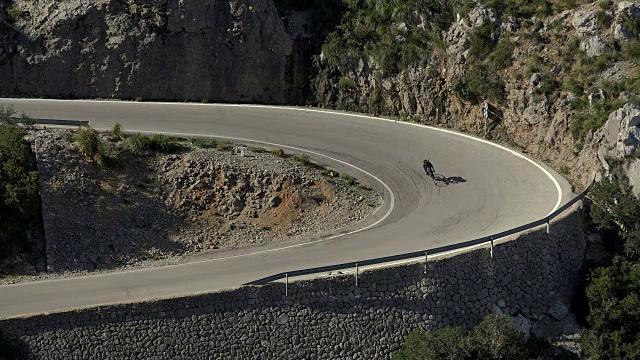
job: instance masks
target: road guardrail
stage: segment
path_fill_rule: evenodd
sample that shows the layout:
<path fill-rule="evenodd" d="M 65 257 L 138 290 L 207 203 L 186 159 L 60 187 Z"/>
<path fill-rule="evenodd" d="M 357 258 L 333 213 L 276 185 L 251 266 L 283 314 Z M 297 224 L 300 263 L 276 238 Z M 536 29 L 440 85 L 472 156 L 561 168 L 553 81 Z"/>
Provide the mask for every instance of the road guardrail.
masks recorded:
<path fill-rule="evenodd" d="M 382 264 L 405 260 L 420 258 L 427 260 L 429 256 L 437 255 L 478 245 L 485 244 L 491 244 L 491 255 L 493 258 L 493 244 L 496 240 L 528 230 L 546 224 L 547 228 L 547 233 L 550 233 L 550 221 L 556 217 L 585 197 L 594 182 L 593 180 L 590 185 L 583 191 L 571 200 L 544 218 L 515 228 L 484 237 L 463 242 L 419 251 L 358 261 L 291 271 L 279 273 L 244 284 L 245 285 L 264 285 L 278 280 L 285 279 L 287 283 L 285 290 L 286 295 L 288 291 L 288 278 L 300 276 L 317 274 L 343 270 L 351 270 L 355 269 L 356 285 L 358 284 L 358 275 L 359 267 Z"/>
<path fill-rule="evenodd" d="M 47 125 L 70 126 L 79 126 L 77 127 L 85 126 L 89 126 L 91 122 L 82 120 L 70 120 L 48 119 L 40 119 L 28 118 L 12 117 L 16 123 L 26 123 L 42 125 Z"/>

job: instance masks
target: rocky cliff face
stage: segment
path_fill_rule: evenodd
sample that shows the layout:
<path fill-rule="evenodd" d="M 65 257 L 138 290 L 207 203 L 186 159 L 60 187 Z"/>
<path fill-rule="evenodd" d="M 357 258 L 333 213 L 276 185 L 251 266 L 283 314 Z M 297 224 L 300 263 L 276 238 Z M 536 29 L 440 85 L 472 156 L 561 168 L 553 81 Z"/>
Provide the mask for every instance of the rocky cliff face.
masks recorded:
<path fill-rule="evenodd" d="M 287 62 L 292 50 L 292 40 L 287 34 L 272 2 L 260 0 L 222 1 L 193 0 L 183 1 L 151 0 L 81 0 L 65 1 L 15 0 L 12 6 L 0 10 L 0 22 L 11 23 L 15 31 L 0 53 L 0 95 L 78 98 L 110 98 L 168 100 L 283 103 L 288 101 L 288 86 L 285 75 Z M 2 57 L 3 52 L 11 55 Z"/>
<path fill-rule="evenodd" d="M 417 4 L 400 20 L 380 25 L 374 30 L 393 34 L 382 45 L 399 49 L 412 37 L 430 34 L 430 43 L 417 59 L 393 71 L 367 52 L 352 52 L 349 41 L 337 42 L 332 60 L 320 48 L 333 38 L 327 34 L 339 28 L 345 4 L 337 0 L 274 1 L 270 0 L 185 0 L 174 2 L 163 0 L 68 0 L 64 1 L 14 0 L 13 4 L 0 4 L 0 95 L 78 98 L 107 98 L 304 104 L 392 116 L 469 132 L 517 147 L 563 171 L 579 185 L 587 185 L 595 174 L 607 175 L 610 168 L 605 157 L 616 156 L 624 161 L 628 176 L 640 186 L 637 144 L 623 154 L 598 150 L 609 145 L 608 138 L 597 133 L 610 114 L 628 104 L 640 104 L 640 1 L 575 1 L 580 5 L 565 9 L 550 8 L 537 15 L 515 14 L 511 2 L 491 1 L 499 7 L 491 8 L 485 0 L 430 1 L 436 5 L 423 12 Z M 439 8 L 463 2 L 467 10 L 454 9 L 453 18 L 438 17 Z M 485 127 L 483 104 L 489 104 L 489 119 Z M 387 53 L 399 63 L 405 54 Z M 343 16 L 358 20 L 353 10 Z M 615 116 L 616 121 L 626 121 L 624 116 Z"/>
<path fill-rule="evenodd" d="M 313 84 L 320 106 L 401 117 L 413 121 L 450 127 L 507 143 L 549 163 L 567 174 L 581 186 L 587 185 L 596 173 L 607 174 L 608 168 L 602 155 L 598 156 L 598 149 L 606 147 L 610 139 L 599 134 L 603 130 L 589 129 L 582 136 L 578 135 L 579 121 L 591 121 L 578 118 L 579 109 L 587 115 L 605 109 L 615 110 L 629 102 L 638 102 L 634 99 L 640 92 L 636 84 L 631 86 L 632 92 L 620 85 L 634 76 L 638 69 L 638 62 L 620 55 L 626 44 L 638 41 L 637 27 L 640 22 L 640 3 L 627 1 L 613 2 L 600 1 L 583 5 L 544 17 L 519 18 L 500 13 L 495 9 L 476 4 L 467 14 L 457 14 L 457 18 L 449 28 L 441 33 L 442 45 L 434 49 L 421 61 L 398 72 L 385 72 L 371 56 L 354 57 L 346 56 L 333 65 L 323 53 L 315 59 L 318 72 Z M 483 29 L 490 29 L 487 42 L 509 49 L 506 66 L 495 68 L 487 66 L 496 50 L 483 59 L 473 59 L 474 37 Z M 456 92 L 458 83 L 475 70 L 500 86 L 500 94 L 481 93 L 466 99 Z M 630 138 L 624 134 L 637 132 L 635 121 L 628 121 L 630 103 L 607 127 L 617 131 L 626 126 L 621 137 Z M 426 15 L 420 16 L 424 24 L 392 23 L 393 28 L 405 30 L 396 36 L 396 41 L 403 41 L 408 28 L 424 26 Z M 633 160 L 637 142 L 630 142 L 626 152 L 606 155 Z M 628 165 L 629 175 L 640 189 L 637 173 L 639 165 Z M 483 106 L 486 100 L 489 105 L 489 118 L 486 136 Z M 580 99 L 588 102 L 585 108 L 576 109 Z M 606 120 L 606 114 L 600 116 L 594 122 Z M 583 83 L 572 86 L 577 79 Z M 487 92 L 494 90 L 485 85 Z"/>

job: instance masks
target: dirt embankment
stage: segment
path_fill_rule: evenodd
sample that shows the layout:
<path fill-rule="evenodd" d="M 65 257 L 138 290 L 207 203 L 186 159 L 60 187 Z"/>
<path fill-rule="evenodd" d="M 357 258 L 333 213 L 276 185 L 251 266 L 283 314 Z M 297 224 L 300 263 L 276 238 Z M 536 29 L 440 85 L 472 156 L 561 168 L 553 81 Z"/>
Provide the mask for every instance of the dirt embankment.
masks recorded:
<path fill-rule="evenodd" d="M 128 266 L 154 266 L 178 261 L 181 255 L 298 239 L 343 227 L 361 220 L 375 211 L 383 201 L 377 193 L 348 176 L 312 163 L 306 156 L 295 156 L 263 149 L 217 144 L 217 148 L 199 147 L 188 141 L 181 141 L 179 150 L 171 155 L 150 151 L 143 155 L 127 153 L 125 141 L 101 135 L 102 139 L 120 153 L 118 164 L 109 169 L 101 169 L 93 159 L 83 155 L 74 139 L 75 133 L 67 130 L 35 130 L 29 136 L 36 154 L 39 172 L 48 265 L 51 272 L 90 271 Z"/>

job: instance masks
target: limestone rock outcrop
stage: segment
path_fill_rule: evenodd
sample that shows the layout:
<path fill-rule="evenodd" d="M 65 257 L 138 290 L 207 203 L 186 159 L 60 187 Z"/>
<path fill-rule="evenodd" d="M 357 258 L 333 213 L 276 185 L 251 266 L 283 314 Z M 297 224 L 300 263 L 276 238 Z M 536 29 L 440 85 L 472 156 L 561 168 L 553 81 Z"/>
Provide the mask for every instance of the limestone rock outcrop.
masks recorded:
<path fill-rule="evenodd" d="M 610 114 L 608 119 L 602 127 L 589 136 L 583 150 L 578 157 L 578 164 L 590 164 L 586 166 L 595 169 L 604 169 L 603 175 L 608 175 L 612 167 L 610 163 L 612 159 L 617 161 L 632 158 L 638 155 L 640 144 L 640 106 L 628 103 Z M 638 166 L 638 158 L 624 165 L 623 169 L 627 175 L 630 184 L 636 194 L 640 194 L 640 166 Z"/>
<path fill-rule="evenodd" d="M 149 0 L 118 1 L 114 0 L 74 1 L 15 0 L 11 10 L 0 9 L 0 21 L 12 14 L 11 25 L 4 27 L 17 29 L 7 42 L 0 53 L 0 95 L 63 98 L 117 98 L 130 99 L 281 103 L 288 101 L 287 63 L 292 51 L 292 40 L 285 30 L 272 1 L 258 0 L 191 0 L 183 1 Z M 3 58 L 2 53 L 13 53 Z"/>

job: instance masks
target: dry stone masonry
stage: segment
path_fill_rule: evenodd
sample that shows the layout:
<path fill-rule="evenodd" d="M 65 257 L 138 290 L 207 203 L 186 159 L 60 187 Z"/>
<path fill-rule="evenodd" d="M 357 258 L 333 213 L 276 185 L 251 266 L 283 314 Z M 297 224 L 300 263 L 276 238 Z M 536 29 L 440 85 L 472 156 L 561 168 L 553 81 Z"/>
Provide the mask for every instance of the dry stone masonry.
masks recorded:
<path fill-rule="evenodd" d="M 577 206 L 568 215 L 552 224 L 550 236 L 543 227 L 495 247 L 493 260 L 486 248 L 429 263 L 426 275 L 423 263 L 375 270 L 360 274 L 358 287 L 353 276 L 343 276 L 290 283 L 287 297 L 282 283 L 259 287 L 247 287 L 215 293 L 146 303 L 108 306 L 77 311 L 4 320 L 0 322 L 0 329 L 18 338 L 36 359 L 359 359 L 388 359 L 401 345 L 406 336 L 416 327 L 432 329 L 454 324 L 473 325 L 490 312 L 510 314 L 521 327 L 531 327 L 529 320 L 559 319 L 566 316 L 567 310 L 557 301 L 569 298 L 578 278 L 585 245 L 580 213 Z"/>

